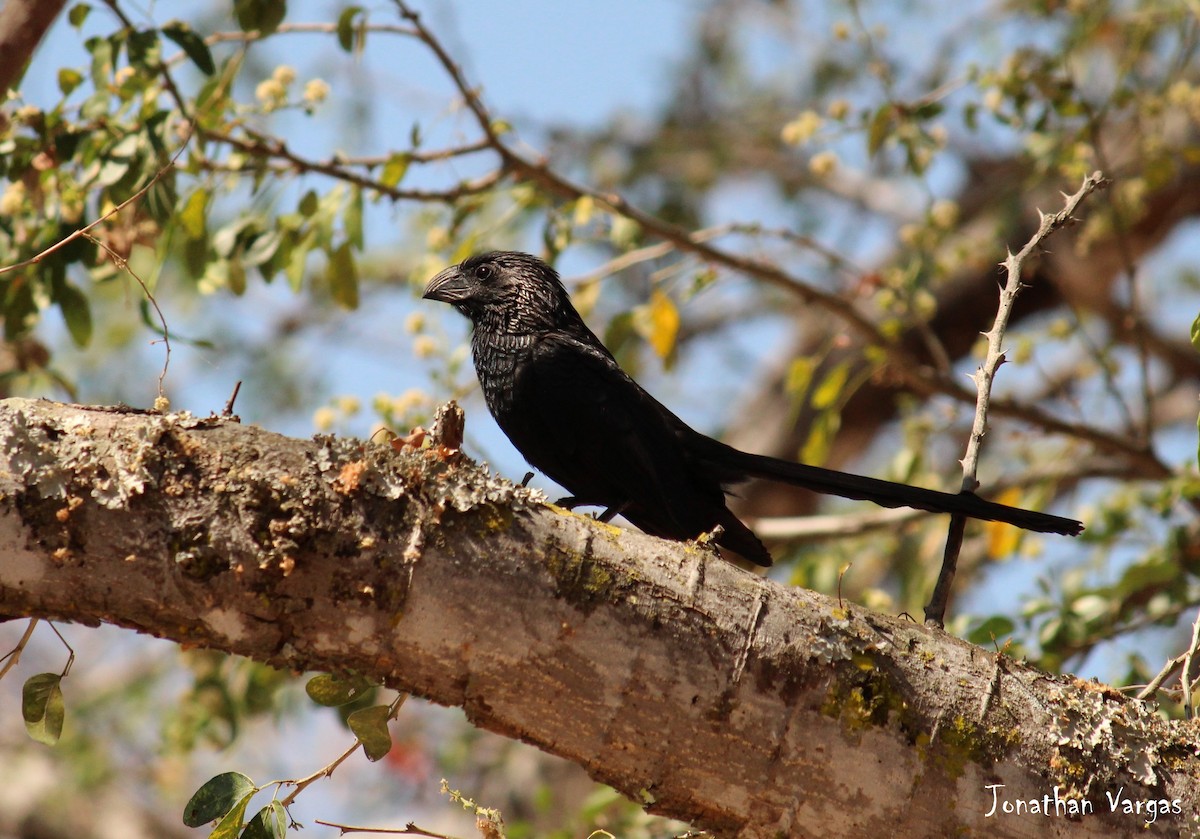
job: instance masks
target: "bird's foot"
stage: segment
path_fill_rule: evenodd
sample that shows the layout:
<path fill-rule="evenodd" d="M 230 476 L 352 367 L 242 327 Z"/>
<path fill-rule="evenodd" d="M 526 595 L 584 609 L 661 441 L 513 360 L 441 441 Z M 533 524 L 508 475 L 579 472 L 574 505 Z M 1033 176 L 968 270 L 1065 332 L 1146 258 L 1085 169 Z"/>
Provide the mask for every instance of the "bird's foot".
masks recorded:
<path fill-rule="evenodd" d="M 602 513 L 596 516 L 597 520 L 604 523 L 610 522 L 611 520 L 625 511 L 629 505 L 629 502 L 625 502 L 620 505 L 609 507 Z"/>

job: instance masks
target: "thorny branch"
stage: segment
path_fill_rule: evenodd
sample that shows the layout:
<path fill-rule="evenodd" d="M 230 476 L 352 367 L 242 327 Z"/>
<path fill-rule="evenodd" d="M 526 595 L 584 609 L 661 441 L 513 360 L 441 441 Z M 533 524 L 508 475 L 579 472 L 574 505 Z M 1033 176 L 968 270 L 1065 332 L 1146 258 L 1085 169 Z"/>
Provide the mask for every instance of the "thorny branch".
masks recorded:
<path fill-rule="evenodd" d="M 1064 207 L 1056 213 L 1047 216 L 1039 210 L 1040 227 L 1017 254 L 1008 253 L 1003 263 L 1007 279 L 1000 293 L 1000 300 L 993 326 L 984 335 L 987 340 L 987 349 L 984 361 L 972 377 L 977 391 L 976 410 L 964 457 L 961 491 L 972 492 L 979 486 L 977 471 L 981 444 L 986 431 L 993 382 L 996 372 L 1004 361 L 1003 340 L 1017 296 L 1023 287 L 1022 271 L 1025 264 L 1051 234 L 1072 220 L 1073 214 L 1087 196 L 1108 183 L 1099 170 L 1085 178 L 1080 190 L 1066 198 Z M 926 621 L 941 627 L 943 621 L 962 543 L 965 521 L 963 516 L 952 516 L 942 565 L 930 602 L 925 611 Z"/>
<path fill-rule="evenodd" d="M 1005 359 L 1003 340 L 1017 296 L 1025 286 L 1022 280 L 1023 266 L 1051 234 L 1071 221 L 1074 213 L 1086 197 L 1109 183 L 1098 170 L 1085 179 L 1079 190 L 1067 198 L 1062 210 L 1048 216 L 1039 212 L 1040 220 L 1039 229 L 1016 255 L 1009 252 L 1002 264 L 1008 278 L 1000 293 L 1000 301 L 992 328 L 983 335 L 988 340 L 985 360 L 972 377 L 977 391 L 975 416 L 962 465 L 963 471 L 962 490 L 969 492 L 978 488 L 977 471 L 980 449 L 987 426 L 992 386 L 996 372 Z"/>

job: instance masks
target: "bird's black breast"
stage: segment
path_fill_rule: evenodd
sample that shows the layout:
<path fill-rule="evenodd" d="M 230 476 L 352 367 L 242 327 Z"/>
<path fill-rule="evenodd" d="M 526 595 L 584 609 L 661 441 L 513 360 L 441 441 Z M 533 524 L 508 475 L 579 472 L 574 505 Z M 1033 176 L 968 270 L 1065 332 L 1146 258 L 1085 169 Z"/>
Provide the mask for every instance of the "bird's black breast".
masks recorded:
<path fill-rule="evenodd" d="M 533 348 L 539 336 L 533 335 L 509 335 L 492 333 L 476 330 L 472 336 L 472 355 L 478 378 L 489 410 L 503 428 L 507 417 L 512 413 L 517 402 L 514 398 L 519 370 L 527 371 L 534 361 Z"/>

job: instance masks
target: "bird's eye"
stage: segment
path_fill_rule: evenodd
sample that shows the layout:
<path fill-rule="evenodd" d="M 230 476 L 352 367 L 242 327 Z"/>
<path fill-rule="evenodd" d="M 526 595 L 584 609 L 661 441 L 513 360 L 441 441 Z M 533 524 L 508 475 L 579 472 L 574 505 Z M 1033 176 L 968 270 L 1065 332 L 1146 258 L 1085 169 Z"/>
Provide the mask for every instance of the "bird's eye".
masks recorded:
<path fill-rule="evenodd" d="M 476 267 L 474 271 L 474 276 L 479 280 L 487 281 L 493 276 L 493 269 L 488 265 L 484 264 Z"/>

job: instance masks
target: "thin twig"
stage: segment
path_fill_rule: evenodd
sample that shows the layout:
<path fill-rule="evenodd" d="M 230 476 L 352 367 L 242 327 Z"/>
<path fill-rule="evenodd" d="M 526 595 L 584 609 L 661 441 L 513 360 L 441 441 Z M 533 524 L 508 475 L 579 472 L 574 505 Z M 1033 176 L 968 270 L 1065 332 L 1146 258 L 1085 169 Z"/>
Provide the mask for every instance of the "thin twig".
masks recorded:
<path fill-rule="evenodd" d="M 1165 682 L 1186 660 L 1188 653 L 1184 653 L 1168 661 L 1156 676 L 1135 695 L 1138 700 L 1146 700 L 1152 697 Z"/>
<path fill-rule="evenodd" d="M 665 257 L 676 250 L 675 245 L 669 242 L 659 242 L 622 253 L 595 269 L 575 279 L 576 282 L 585 283 L 619 273 L 635 265 Z M 695 231 L 691 236 L 697 241 L 706 241 L 735 232 L 735 225 L 726 224 Z"/>
<path fill-rule="evenodd" d="M 62 239 L 35 255 L 18 263 L 0 267 L 0 275 L 34 265 L 40 264 L 46 258 L 72 242 L 88 234 L 95 228 L 140 199 L 160 180 L 173 169 L 178 158 L 187 147 L 192 135 L 191 130 L 169 163 L 159 169 L 151 179 L 141 188 L 124 201 L 114 207 L 87 225 L 74 231 Z"/>
<path fill-rule="evenodd" d="M 822 542 L 834 538 L 859 536 L 882 529 L 893 528 L 931 517 L 929 512 L 907 508 L 895 508 L 817 515 L 765 517 L 752 521 L 752 528 L 761 538 L 784 540 L 791 542 Z M 1047 483 L 1057 486 L 1075 485 L 1086 479 L 1107 478 L 1129 481 L 1137 478 L 1123 462 L 1096 458 L 1075 461 L 1068 466 L 1032 470 L 1024 474 L 1020 481 L 999 481 L 989 486 L 988 497 L 995 496 L 1010 488 L 1016 487 L 1025 488 Z"/>
<path fill-rule="evenodd" d="M 146 282 L 134 271 L 130 267 L 127 259 L 116 252 L 107 244 L 90 233 L 85 233 L 84 237 L 104 251 L 118 268 L 128 273 L 140 286 L 144 295 L 154 309 L 159 321 L 165 353 L 164 363 L 158 378 L 158 400 L 155 405 L 156 409 L 161 409 L 166 403 L 164 384 L 169 367 L 172 348 L 170 340 L 169 329 L 165 316 L 156 299 Z"/>
<path fill-rule="evenodd" d="M 318 780 L 332 776 L 333 772 L 363 744 L 362 738 L 356 738 L 353 744 L 343 753 L 333 761 L 314 773 L 302 779 L 276 782 L 282 785 L 288 785 L 296 787 L 280 803 L 285 808 L 289 807 L 303 790 Z M 408 697 L 408 693 L 399 693 L 389 707 L 388 720 L 394 720 L 404 702 Z"/>
<path fill-rule="evenodd" d="M 753 529 L 760 538 L 771 540 L 786 540 L 791 544 L 806 542 L 823 542 L 833 538 L 859 536 L 882 529 L 896 528 L 900 525 L 928 517 L 930 513 L 906 508 L 895 508 L 840 514 L 770 517 L 758 519 L 753 522 Z"/>
<path fill-rule="evenodd" d="M 61 674 L 61 678 L 65 678 L 68 675 L 75 660 L 75 653 L 73 649 L 56 627 L 53 622 L 47 620 L 47 624 L 58 638 L 68 652 L 68 659 Z"/>
<path fill-rule="evenodd" d="M 979 722 L 982 724 L 986 722 L 987 715 L 995 698 L 999 696 L 1000 692 L 1002 672 L 1002 654 L 997 653 L 995 660 L 993 673 L 986 690 L 982 698 L 978 718 Z"/>
<path fill-rule="evenodd" d="M 270 35 L 297 34 L 332 34 L 338 31 L 336 22 L 283 22 L 272 31 Z M 250 42 L 263 40 L 264 36 L 260 30 L 212 33 L 204 38 L 205 43 L 210 46 L 225 42 Z M 403 35 L 414 37 L 416 33 L 410 28 L 386 23 L 367 23 L 361 26 L 357 24 L 354 28 L 376 33 Z M 181 53 L 168 60 L 171 64 L 182 60 L 185 56 Z"/>
<path fill-rule="evenodd" d="M 1200 651 L 1200 613 L 1198 613 L 1193 625 L 1191 640 L 1189 647 L 1185 654 L 1180 679 L 1181 688 L 1183 693 L 1182 699 L 1184 716 L 1189 719 L 1196 716 L 1196 711 L 1193 699 L 1193 694 L 1196 684 L 1191 675 L 1196 654 Z"/>
<path fill-rule="evenodd" d="M 223 144 L 258 158 L 273 158 L 286 162 L 281 172 L 290 169 L 297 172 L 322 174 L 378 193 L 394 201 L 409 200 L 423 202 L 452 202 L 461 198 L 490 190 L 503 178 L 503 170 L 498 169 L 475 179 L 463 181 L 453 187 L 443 190 L 403 189 L 396 186 L 388 186 L 375 178 L 347 169 L 345 165 L 332 161 L 319 161 L 309 160 L 291 151 L 282 140 L 258 134 L 243 126 L 250 139 L 246 139 L 213 129 L 202 129 L 202 136 L 206 140 Z M 221 164 L 209 160 L 205 165 L 208 169 L 221 170 Z"/>
<path fill-rule="evenodd" d="M 39 621 L 38 617 L 30 619 L 24 632 L 14 648 L 0 658 L 0 661 L 4 661 L 4 665 L 0 670 L 0 680 L 14 667 L 19 663 L 22 653 L 26 647 Z"/>
<path fill-rule="evenodd" d="M 341 835 L 352 833 L 374 833 L 394 835 L 411 835 L 427 837 L 434 839 L 457 839 L 448 835 L 429 831 L 419 827 L 414 822 L 408 822 L 404 829 L 394 828 L 384 828 L 351 826 L 319 819 L 314 819 L 315 823 L 336 828 L 340 831 Z"/>
<path fill-rule="evenodd" d="M 242 386 L 242 381 L 238 380 L 235 385 L 231 394 L 222 412 L 222 417 L 232 417 L 233 415 L 234 404 Z"/>
<path fill-rule="evenodd" d="M 285 808 L 289 807 L 303 790 L 318 780 L 331 776 L 336 769 L 360 747 L 362 741 L 356 738 L 353 744 L 336 759 L 311 775 L 299 780 L 285 782 L 295 788 L 280 803 Z"/>

